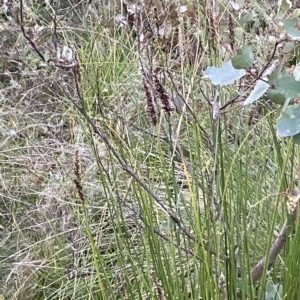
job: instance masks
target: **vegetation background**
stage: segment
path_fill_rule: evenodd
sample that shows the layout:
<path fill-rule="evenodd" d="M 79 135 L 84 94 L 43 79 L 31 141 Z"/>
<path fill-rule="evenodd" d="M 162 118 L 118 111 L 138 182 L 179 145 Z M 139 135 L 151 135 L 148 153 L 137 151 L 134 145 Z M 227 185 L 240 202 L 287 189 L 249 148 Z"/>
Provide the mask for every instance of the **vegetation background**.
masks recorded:
<path fill-rule="evenodd" d="M 299 224 L 296 213 L 289 214 L 285 202 L 286 191 L 298 185 L 299 148 L 290 139 L 279 139 L 274 128 L 277 106 L 264 97 L 251 106 L 243 106 L 243 102 L 253 86 L 244 79 L 224 88 L 214 86 L 201 73 L 209 66 L 219 66 L 233 56 L 244 45 L 250 46 L 255 54 L 254 73 L 264 69 L 274 59 L 279 59 L 288 70 L 299 63 L 299 42 L 285 47 L 274 47 L 280 36 L 284 19 L 299 14 L 299 3 L 286 1 L 202 1 L 152 0 L 137 1 L 8 1 L 1 3 L 0 98 L 0 298 L 5 299 L 236 299 L 298 299 L 299 277 Z M 279 255 L 269 256 L 275 246 L 279 245 Z"/>

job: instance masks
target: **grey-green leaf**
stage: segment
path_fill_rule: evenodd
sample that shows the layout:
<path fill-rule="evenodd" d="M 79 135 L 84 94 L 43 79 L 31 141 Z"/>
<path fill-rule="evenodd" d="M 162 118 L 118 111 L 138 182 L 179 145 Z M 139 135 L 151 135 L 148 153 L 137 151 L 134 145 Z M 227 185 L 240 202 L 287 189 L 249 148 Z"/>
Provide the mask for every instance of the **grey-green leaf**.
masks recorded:
<path fill-rule="evenodd" d="M 300 29 L 299 31 L 300 25 L 300 19 L 298 18 L 294 18 L 292 19 L 287 19 L 284 21 L 284 25 L 285 29 L 290 37 L 296 40 L 300 40 Z"/>
<path fill-rule="evenodd" d="M 275 81 L 274 84 L 277 90 L 283 94 L 284 94 L 286 98 L 293 98 L 291 99 L 297 98 L 300 94 L 300 82 L 295 80 L 295 78 L 290 76 L 288 77 L 281 78 Z"/>
<path fill-rule="evenodd" d="M 300 145 L 300 133 L 299 133 L 293 136 L 293 142 L 296 144 Z"/>
<path fill-rule="evenodd" d="M 297 64 L 297 65 L 294 70 L 293 73 L 295 80 L 300 81 L 300 64 Z"/>
<path fill-rule="evenodd" d="M 282 298 L 283 290 L 283 286 L 280 284 L 274 284 L 271 280 L 267 280 L 266 287 L 265 298 L 263 299 L 268 300 L 281 300 Z"/>
<path fill-rule="evenodd" d="M 232 64 L 234 68 L 239 69 L 247 69 L 251 67 L 252 67 L 254 59 L 254 55 L 250 47 L 249 46 L 245 46 L 234 55 L 232 59 Z"/>
<path fill-rule="evenodd" d="M 300 107 L 299 103 L 294 105 L 289 105 L 286 110 L 282 110 L 280 117 L 277 119 L 276 124 L 277 134 L 281 137 L 295 136 L 296 135 L 300 132 Z"/>
<path fill-rule="evenodd" d="M 247 99 L 245 100 L 244 105 L 247 105 L 252 103 L 259 99 L 259 98 L 263 96 L 263 94 L 267 91 L 270 86 L 269 84 L 264 81 L 260 80 L 258 80 L 254 88 Z"/>
<path fill-rule="evenodd" d="M 274 84 L 275 81 L 283 77 L 282 67 L 283 67 L 282 61 L 270 75 L 268 79 L 268 81 L 270 84 Z"/>
<path fill-rule="evenodd" d="M 291 8 L 292 6 L 292 4 L 290 0 L 281 0 L 281 4 L 280 9 L 285 12 Z"/>
<path fill-rule="evenodd" d="M 254 14 L 252 13 L 248 13 L 244 15 L 238 20 L 239 25 L 242 27 L 244 27 L 244 25 L 252 21 L 254 17 Z"/>
<path fill-rule="evenodd" d="M 226 61 L 228 62 L 224 62 L 220 68 L 212 67 L 208 67 L 203 73 L 205 77 L 209 78 L 214 85 L 222 85 L 220 86 L 231 84 L 236 80 L 240 79 L 241 78 L 247 74 L 246 70 L 241 69 L 239 70 L 234 68 L 231 61 Z"/>
<path fill-rule="evenodd" d="M 164 221 L 161 223 L 160 228 L 161 230 L 170 231 L 176 231 L 178 229 L 178 225 L 176 225 L 176 224 L 172 218 L 171 219 L 170 217 L 168 221 Z"/>
<path fill-rule="evenodd" d="M 284 95 L 277 90 L 275 89 L 269 89 L 267 93 L 267 96 L 273 103 L 281 105 L 284 105 L 286 98 Z"/>

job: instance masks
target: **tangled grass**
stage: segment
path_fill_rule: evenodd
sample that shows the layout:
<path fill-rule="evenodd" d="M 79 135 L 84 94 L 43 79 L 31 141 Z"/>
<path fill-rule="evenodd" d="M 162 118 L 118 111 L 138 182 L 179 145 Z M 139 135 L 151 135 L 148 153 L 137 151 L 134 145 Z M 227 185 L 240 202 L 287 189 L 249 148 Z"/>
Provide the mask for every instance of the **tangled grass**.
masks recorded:
<path fill-rule="evenodd" d="M 298 285 L 296 277 L 287 279 L 287 272 L 294 274 L 287 250 L 271 270 L 265 270 L 260 283 L 254 288 L 250 274 L 252 268 L 266 253 L 284 221 L 286 213 L 279 194 L 288 188 L 294 179 L 298 156 L 297 150 L 290 142 L 278 141 L 273 129 L 274 108 L 261 102 L 255 108 L 245 109 L 237 101 L 227 105 L 235 95 L 234 88 L 218 91 L 220 105 L 224 106 L 219 121 L 213 118 L 210 104 L 217 92 L 201 75 L 200 71 L 227 58 L 244 43 L 250 43 L 256 51 L 258 68 L 266 62 L 272 50 L 270 40 L 262 39 L 263 33 L 271 35 L 277 25 L 276 20 L 263 30 L 260 21 L 269 13 L 255 2 L 236 12 L 228 5 L 218 8 L 195 1 L 188 5 L 164 1 L 164 8 L 157 1 L 141 4 L 141 19 L 133 18 L 137 4 L 124 2 L 122 8 L 118 3 L 94 1 L 89 4 L 79 0 L 71 5 L 63 0 L 58 7 L 41 5 L 33 0 L 31 6 L 22 5 L 27 41 L 15 19 L 20 12 L 17 6 L 8 9 L 1 25 L 4 40 L 1 52 L 0 163 L 0 228 L 1 242 L 0 295 L 7 299 L 262 299 L 269 283 L 282 284 L 287 291 L 292 283 Z M 74 71 L 62 64 L 69 63 L 66 50 L 81 67 Z M 124 23 L 115 24 L 116 14 L 126 15 Z M 44 55 L 44 62 L 37 54 L 35 47 Z M 288 245 L 295 250 L 297 238 Z M 255 22 L 247 21 L 251 12 Z M 75 48 L 79 57 L 74 59 Z"/>

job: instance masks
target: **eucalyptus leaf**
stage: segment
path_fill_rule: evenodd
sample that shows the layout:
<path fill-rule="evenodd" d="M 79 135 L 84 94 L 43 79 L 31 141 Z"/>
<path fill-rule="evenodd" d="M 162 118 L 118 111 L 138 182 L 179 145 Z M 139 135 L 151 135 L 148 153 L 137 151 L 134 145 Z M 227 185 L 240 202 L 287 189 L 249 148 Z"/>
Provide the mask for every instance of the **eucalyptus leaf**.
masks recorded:
<path fill-rule="evenodd" d="M 208 67 L 203 73 L 205 77 L 209 78 L 214 85 L 222 85 L 220 86 L 231 84 L 236 80 L 240 79 L 241 78 L 247 74 L 246 70 L 241 69 L 239 70 L 233 67 L 231 60 L 226 62 L 224 62 L 220 68 L 212 67 Z"/>
<path fill-rule="evenodd" d="M 298 40 L 300 40 L 300 29 L 299 31 L 300 25 L 300 19 L 298 18 L 294 18 L 292 19 L 286 19 L 284 22 L 285 29 L 290 37 L 293 39 Z"/>
<path fill-rule="evenodd" d="M 300 94 L 300 82 L 295 80 L 295 78 L 290 76 L 282 78 L 281 78 L 275 81 L 274 84 L 277 90 L 283 94 L 284 94 L 286 98 L 293 98 L 291 99 L 297 98 Z"/>
<path fill-rule="evenodd" d="M 260 80 L 258 80 L 254 88 L 247 99 L 245 100 L 244 105 L 247 105 L 252 103 L 259 99 L 261 97 L 262 97 L 265 92 L 269 89 L 270 85 L 264 81 Z"/>
<path fill-rule="evenodd" d="M 178 230 L 178 226 L 174 221 L 172 218 L 168 218 L 170 219 L 161 223 L 160 228 L 161 230 L 170 231 L 174 231 Z"/>
<path fill-rule="evenodd" d="M 242 27 L 246 24 L 252 21 L 254 17 L 254 14 L 252 13 L 248 13 L 244 15 L 238 20 L 239 25 Z"/>
<path fill-rule="evenodd" d="M 281 300 L 282 298 L 283 288 L 282 284 L 275 284 L 270 280 L 268 280 L 266 284 L 265 300 Z"/>
<path fill-rule="evenodd" d="M 300 133 L 299 133 L 293 136 L 293 142 L 298 145 L 300 145 Z"/>
<path fill-rule="evenodd" d="M 249 46 L 245 46 L 234 55 L 232 59 L 232 64 L 234 68 L 239 69 L 247 69 L 252 67 L 254 59 L 254 55 L 250 47 Z"/>
<path fill-rule="evenodd" d="M 295 41 L 288 41 L 290 42 L 286 42 L 283 47 L 282 50 L 283 53 L 287 54 L 293 52 L 295 47 Z"/>
<path fill-rule="evenodd" d="M 288 11 L 292 6 L 292 4 L 290 0 L 281 0 L 281 2 L 280 9 L 285 12 L 286 11 Z"/>
<path fill-rule="evenodd" d="M 267 93 L 267 97 L 274 103 L 280 105 L 284 105 L 286 98 L 284 95 L 277 90 L 275 89 L 269 89 Z"/>
<path fill-rule="evenodd" d="M 295 80 L 300 81 L 300 64 L 298 64 L 295 68 L 293 72 L 293 73 Z"/>
<path fill-rule="evenodd" d="M 294 104 L 296 105 L 291 105 L 287 106 L 286 110 L 282 110 L 279 118 L 277 119 L 276 124 L 277 134 L 281 137 L 295 136 L 296 135 L 300 132 L 300 105 L 298 104 Z"/>

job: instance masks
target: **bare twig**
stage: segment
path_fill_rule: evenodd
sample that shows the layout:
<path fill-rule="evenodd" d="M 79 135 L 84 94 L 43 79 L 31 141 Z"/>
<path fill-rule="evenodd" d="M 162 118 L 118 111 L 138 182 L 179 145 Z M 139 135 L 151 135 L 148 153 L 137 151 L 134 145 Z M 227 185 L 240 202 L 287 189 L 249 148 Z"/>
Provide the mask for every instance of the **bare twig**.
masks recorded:
<path fill-rule="evenodd" d="M 25 28 L 23 24 L 23 0 L 20 0 L 20 27 L 24 37 L 26 38 L 32 47 L 41 59 L 45 62 L 47 62 L 46 61 L 43 55 L 37 48 L 35 44 L 29 37 L 26 33 Z"/>
<path fill-rule="evenodd" d="M 280 252 L 284 246 L 285 244 L 288 232 L 290 230 L 294 223 L 296 219 L 297 215 L 297 209 L 296 211 L 295 209 L 290 218 L 290 221 L 286 220 L 280 232 L 273 245 L 271 246 L 269 254 L 260 260 L 251 271 L 251 274 L 253 283 L 254 283 L 260 279 L 263 274 L 264 269 L 266 266 L 266 261 L 268 264 L 268 268 L 271 267 Z"/>
<path fill-rule="evenodd" d="M 68 65 L 56 63 L 53 59 L 46 60 L 44 56 L 40 50 L 37 47 L 35 43 L 27 34 L 25 28 L 23 24 L 23 0 L 20 0 L 20 27 L 23 35 L 27 40 L 30 44 L 34 50 L 42 60 L 42 61 L 46 63 L 50 66 L 55 66 L 60 68 L 71 69 L 76 65 L 76 61 L 74 59 L 74 62 Z"/>

